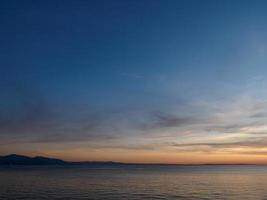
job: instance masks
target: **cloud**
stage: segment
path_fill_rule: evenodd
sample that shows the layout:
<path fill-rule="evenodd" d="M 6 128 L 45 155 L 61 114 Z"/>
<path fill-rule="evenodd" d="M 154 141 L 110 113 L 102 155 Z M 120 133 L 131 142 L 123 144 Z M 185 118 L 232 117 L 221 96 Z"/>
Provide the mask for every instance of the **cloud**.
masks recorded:
<path fill-rule="evenodd" d="M 255 118 L 258 119 L 263 118 L 267 118 L 267 114 L 264 112 L 258 112 L 253 114 L 249 117 L 251 118 Z"/>
<path fill-rule="evenodd" d="M 194 123 L 196 121 L 192 118 L 188 117 L 181 117 L 173 115 L 168 113 L 161 112 L 157 112 L 153 114 L 155 119 L 154 124 L 155 127 L 177 127 L 186 125 Z"/>
<path fill-rule="evenodd" d="M 186 144 L 173 143 L 172 146 L 177 147 L 196 147 L 205 146 L 213 148 L 228 148 L 245 147 L 256 147 L 261 148 L 266 147 L 267 143 L 267 141 L 265 138 L 264 140 L 260 139 L 259 141 L 259 139 L 255 141 L 247 141 L 229 142 L 212 142 L 194 143 L 184 143 Z"/>
<path fill-rule="evenodd" d="M 184 115 L 179 116 L 168 112 L 164 112 L 160 111 L 161 112 L 157 112 L 147 113 L 144 115 L 146 116 L 145 120 L 144 120 L 138 124 L 137 128 L 146 131 L 153 131 L 165 129 L 166 130 L 171 128 L 175 128 L 184 127 L 190 125 L 196 124 L 198 120 L 191 116 L 182 116 Z"/>
<path fill-rule="evenodd" d="M 1 99 L 0 112 L 0 144 L 33 143 L 80 143 L 84 145 L 88 145 L 93 148 L 107 148 L 156 150 L 168 148 L 169 147 L 176 148 L 180 151 L 194 152 L 195 151 L 209 152 L 224 151 L 233 151 L 239 148 L 254 148 L 254 151 L 267 145 L 265 134 L 267 131 L 265 124 L 267 116 L 266 112 L 267 102 L 261 99 L 257 99 L 250 96 L 245 96 L 237 97 L 232 100 L 218 102 L 210 101 L 200 103 L 197 101 L 186 104 L 178 102 L 177 104 L 169 107 L 151 107 L 142 109 L 130 108 L 123 108 L 116 107 L 111 109 L 93 110 L 83 110 L 67 109 L 62 112 L 42 93 L 40 89 L 30 84 L 18 83 L 20 84 L 11 84 L 2 90 L 0 94 Z"/>
<path fill-rule="evenodd" d="M 1 85 L 0 100 L 0 130 L 1 144 L 20 143 L 33 143 L 80 142 L 87 141 L 91 143 L 101 141 L 113 140 L 126 137 L 131 138 L 138 137 L 142 138 L 147 132 L 155 132 L 150 135 L 152 141 L 157 134 L 158 130 L 185 126 L 194 123 L 194 119 L 189 116 L 184 117 L 183 114 L 177 115 L 163 109 L 158 108 L 154 105 L 148 108 L 142 108 L 136 109 L 136 106 L 124 108 L 117 107 L 112 108 L 89 110 L 88 107 L 83 110 L 79 110 L 74 108 L 68 108 L 62 109 L 60 102 L 53 102 L 53 97 L 47 96 L 45 91 L 41 89 L 38 85 L 25 81 L 9 81 Z M 150 110 L 164 110 L 154 112 Z"/>
<path fill-rule="evenodd" d="M 30 83 L 14 81 L 15 82 L 8 82 L 1 85 L 0 100 L 0 130 L 1 144 L 17 143 L 46 142 L 61 142 L 72 141 L 95 140 L 112 138 L 114 137 L 105 133 L 100 129 L 103 120 L 100 116 L 89 113 L 84 120 L 79 114 L 69 117 L 68 109 L 62 112 L 54 105 L 48 99 L 41 91 L 41 89 Z"/>
<path fill-rule="evenodd" d="M 50 120 L 53 114 L 52 110 L 49 106 L 43 95 L 32 85 L 24 83 L 16 82 L 12 82 L 11 84 L 3 85 L 1 86 L 0 99 L 1 102 L 0 107 L 0 134 L 11 133 L 22 133 L 27 131 L 30 129 L 33 131 L 38 129 L 45 125 L 44 123 Z"/>

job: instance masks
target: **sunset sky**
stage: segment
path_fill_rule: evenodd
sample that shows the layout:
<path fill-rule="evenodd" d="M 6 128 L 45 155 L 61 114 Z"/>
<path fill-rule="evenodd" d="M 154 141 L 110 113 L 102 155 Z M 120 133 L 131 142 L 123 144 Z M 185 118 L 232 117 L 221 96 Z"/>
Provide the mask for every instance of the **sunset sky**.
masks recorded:
<path fill-rule="evenodd" d="M 267 163 L 267 1 L 253 0 L 130 0 L 49 0 L 45 1 L 25 0 L 1 0 L 0 5 L 0 155 L 15 153 L 32 156 L 38 155 L 54 157 L 69 160 L 108 160 L 125 162 L 154 163 Z"/>

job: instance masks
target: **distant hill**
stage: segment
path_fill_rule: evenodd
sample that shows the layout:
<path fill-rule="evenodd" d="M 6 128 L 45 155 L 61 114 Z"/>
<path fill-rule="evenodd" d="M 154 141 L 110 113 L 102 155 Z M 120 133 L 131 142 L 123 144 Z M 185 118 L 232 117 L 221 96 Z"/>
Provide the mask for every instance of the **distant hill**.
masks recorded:
<path fill-rule="evenodd" d="M 75 162 L 70 162 L 58 159 L 45 157 L 40 156 L 32 157 L 24 156 L 22 155 L 12 154 L 10 155 L 4 156 L 0 156 L 0 165 L 84 165 L 97 166 L 101 166 L 106 165 L 104 166 L 117 165 L 121 165 L 124 163 L 110 162 L 99 162 L 95 161 Z"/>
<path fill-rule="evenodd" d="M 66 164 L 66 162 L 62 160 L 58 159 L 43 157 L 39 156 L 33 157 L 24 156 L 20 155 L 13 154 L 5 156 L 0 156 L 0 165 L 61 165 Z"/>
<path fill-rule="evenodd" d="M 11 154 L 11 155 L 4 156 L 0 156 L 0 166 L 24 165 L 32 166 L 36 165 L 40 166 L 41 165 L 83 165 L 95 167 L 102 167 L 123 166 L 136 166 L 142 165 L 142 166 L 146 165 L 161 166 L 176 166 L 180 165 L 184 166 L 197 165 L 248 165 L 246 164 L 241 164 L 243 163 L 237 164 L 174 164 L 154 163 L 150 163 L 152 164 L 146 163 L 124 163 L 109 161 L 90 161 L 74 162 L 66 161 L 59 159 L 45 157 L 39 156 L 31 157 L 20 155 L 15 154 Z"/>

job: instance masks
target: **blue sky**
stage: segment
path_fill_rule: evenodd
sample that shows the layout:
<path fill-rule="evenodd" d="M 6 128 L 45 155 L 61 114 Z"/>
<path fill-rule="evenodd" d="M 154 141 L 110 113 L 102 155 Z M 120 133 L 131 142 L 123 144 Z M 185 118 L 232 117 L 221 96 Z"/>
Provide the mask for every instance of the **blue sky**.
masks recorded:
<path fill-rule="evenodd" d="M 152 162 L 162 160 L 156 156 L 158 151 L 171 153 L 178 159 L 169 158 L 168 162 L 190 162 L 175 154 L 177 149 L 187 153 L 201 153 L 209 151 L 211 155 L 229 153 L 261 155 L 266 151 L 262 146 L 267 129 L 264 124 L 266 119 L 267 52 L 266 1 L 170 1 L 114 1 L 11 1 L 0 1 L 0 57 L 0 103 L 0 119 L 1 153 L 43 154 L 72 159 L 77 158 L 65 156 L 71 151 L 83 152 L 83 156 L 76 159 L 104 159 L 126 160 L 121 154 L 134 156 L 133 161 L 143 161 L 143 150 L 154 155 Z M 101 152 L 108 149 L 122 151 L 111 156 L 91 153 L 97 151 Z M 129 149 L 137 151 L 128 153 Z"/>

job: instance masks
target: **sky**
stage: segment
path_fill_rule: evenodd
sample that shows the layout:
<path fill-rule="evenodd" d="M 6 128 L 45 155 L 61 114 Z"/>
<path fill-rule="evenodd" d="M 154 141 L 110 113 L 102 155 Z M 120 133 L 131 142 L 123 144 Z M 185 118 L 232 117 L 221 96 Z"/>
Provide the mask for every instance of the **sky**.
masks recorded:
<path fill-rule="evenodd" d="M 41 155 L 76 161 L 88 160 L 145 163 L 181 163 L 185 164 L 218 163 L 244 163 L 267 164 L 267 25 L 267 1 L 259 0 L 133 0 L 129 1 L 121 0 L 50 0 L 44 1 L 24 0 L 1 0 L 0 8 L 0 155 L 15 153 L 32 156 Z"/>

